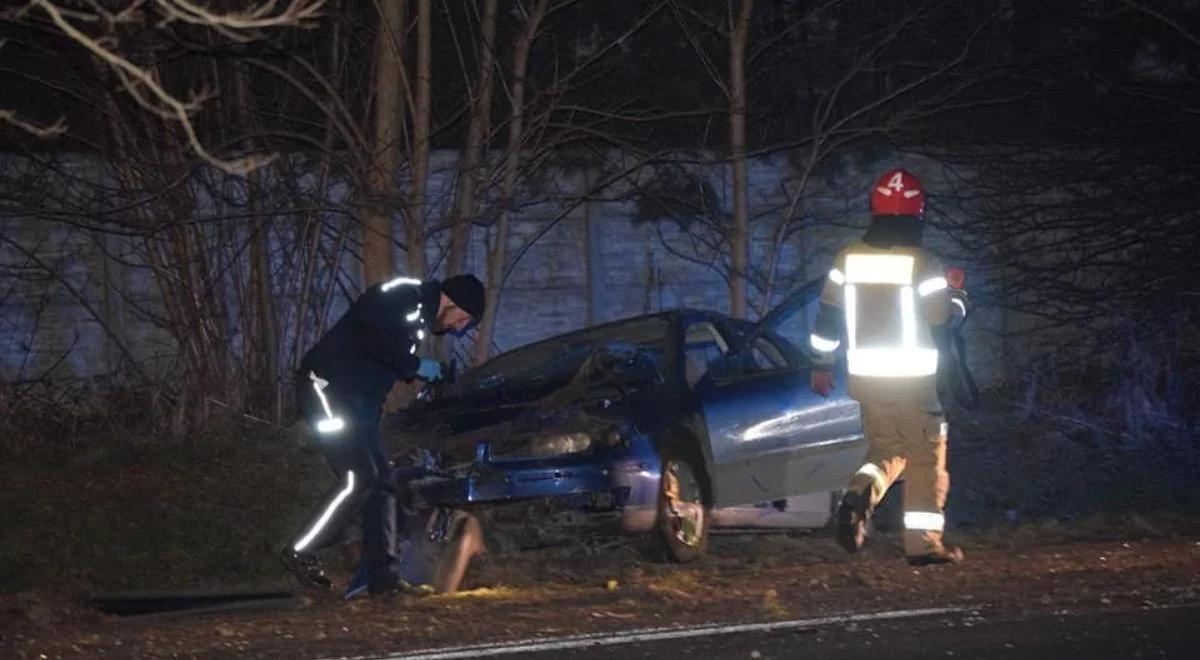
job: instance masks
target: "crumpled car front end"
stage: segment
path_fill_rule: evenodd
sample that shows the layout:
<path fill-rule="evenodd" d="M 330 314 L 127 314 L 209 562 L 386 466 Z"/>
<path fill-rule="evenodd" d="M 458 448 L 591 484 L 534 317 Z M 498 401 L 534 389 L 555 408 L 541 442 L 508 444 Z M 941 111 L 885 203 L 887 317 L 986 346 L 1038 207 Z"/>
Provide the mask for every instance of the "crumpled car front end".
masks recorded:
<path fill-rule="evenodd" d="M 568 363 L 570 373 L 514 383 L 477 397 L 468 392 L 397 421 L 412 448 L 401 456 L 419 457 L 409 469 L 402 468 L 399 476 L 425 503 L 437 506 L 469 507 L 545 499 L 564 509 L 600 514 L 596 519 L 616 522 L 621 532 L 647 532 L 654 523 L 659 488 L 661 464 L 655 441 L 649 431 L 664 414 L 654 406 L 662 403 L 664 382 L 661 355 L 626 344 L 608 344 L 589 349 L 583 357 Z"/>

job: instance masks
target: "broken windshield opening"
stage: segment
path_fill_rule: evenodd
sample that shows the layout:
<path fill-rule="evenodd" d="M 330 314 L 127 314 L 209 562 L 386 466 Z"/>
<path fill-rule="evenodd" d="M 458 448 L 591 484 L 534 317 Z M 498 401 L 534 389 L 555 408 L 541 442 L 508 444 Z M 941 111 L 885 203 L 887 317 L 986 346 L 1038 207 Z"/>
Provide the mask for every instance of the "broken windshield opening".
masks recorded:
<path fill-rule="evenodd" d="M 573 372 L 597 349 L 614 344 L 625 344 L 660 355 L 666 354 L 671 322 L 666 317 L 646 317 L 592 328 L 546 340 L 507 352 L 466 373 L 457 386 L 462 390 L 489 388 L 505 383 L 538 381 Z"/>

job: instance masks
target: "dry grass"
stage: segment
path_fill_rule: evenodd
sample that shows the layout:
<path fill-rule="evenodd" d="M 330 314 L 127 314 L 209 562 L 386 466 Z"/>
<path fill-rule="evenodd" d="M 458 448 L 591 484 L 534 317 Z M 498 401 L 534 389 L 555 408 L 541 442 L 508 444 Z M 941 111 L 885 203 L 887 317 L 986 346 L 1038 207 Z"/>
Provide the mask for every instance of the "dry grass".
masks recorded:
<path fill-rule="evenodd" d="M 188 588 L 243 585 L 281 580 L 273 553 L 330 484 L 329 472 L 315 448 L 303 446 L 285 431 L 266 433 L 260 428 L 229 424 L 173 443 L 147 435 L 95 436 L 79 442 L 75 453 L 59 447 L 28 451 L 0 461 L 6 484 L 0 499 L 5 515 L 0 523 L 0 591 L 9 592 L 50 585 L 77 585 L 89 590 Z"/>
<path fill-rule="evenodd" d="M 319 452 L 290 433 L 234 418 L 215 421 L 203 432 L 168 441 L 126 401 L 109 413 L 53 414 L 54 406 L 17 415 L 9 399 L 0 420 L 6 433 L 0 463 L 7 484 L 0 497 L 0 591 L 11 592 L 57 585 L 92 590 L 290 585 L 276 565 L 272 552 L 330 485 L 330 475 Z M 1063 410 L 1042 405 L 1029 414 L 993 396 L 981 410 L 953 417 L 950 455 L 952 482 L 949 516 L 952 533 L 972 546 L 995 547 L 1125 535 L 1157 537 L 1195 528 L 1194 513 L 1200 510 L 1200 447 L 1192 435 L 1166 433 L 1120 437 L 1117 424 L 1096 416 L 1085 427 L 1059 419 Z M 807 539 L 784 536 L 713 537 L 710 556 L 685 567 L 646 562 L 635 541 L 612 547 L 565 548 L 506 556 L 500 547 L 473 567 L 469 582 L 478 588 L 459 597 L 469 600 L 501 600 L 538 585 L 557 584 L 605 590 L 608 581 L 668 597 L 697 593 L 709 588 L 705 577 L 711 569 L 755 571 L 784 564 L 828 562 L 840 556 L 831 540 L 818 533 Z M 872 540 L 880 552 L 891 552 L 888 535 Z M 772 599 L 763 594 L 761 608 L 773 612 Z"/>

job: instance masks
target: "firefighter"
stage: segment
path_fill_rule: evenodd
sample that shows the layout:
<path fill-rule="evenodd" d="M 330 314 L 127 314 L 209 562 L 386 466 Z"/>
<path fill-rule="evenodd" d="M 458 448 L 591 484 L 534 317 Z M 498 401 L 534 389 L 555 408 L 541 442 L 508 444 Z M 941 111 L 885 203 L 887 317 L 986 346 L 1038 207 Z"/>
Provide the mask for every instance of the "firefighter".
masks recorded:
<path fill-rule="evenodd" d="M 904 494 L 904 550 L 911 565 L 958 563 L 964 558 L 961 549 L 943 543 L 944 513 L 950 478 L 946 468 L 948 423 L 937 393 L 938 339 L 963 307 L 955 304 L 940 264 L 921 248 L 925 194 L 917 177 L 903 169 L 893 169 L 883 174 L 870 192 L 871 223 L 863 236 L 840 251 L 822 289 L 819 311 L 810 342 L 816 356 L 811 385 L 815 392 L 827 397 L 835 385 L 832 370 L 835 354 L 845 336 L 849 395 L 861 403 L 863 428 L 869 448 L 862 465 L 850 481 L 837 512 L 837 540 L 850 553 L 858 552 L 865 541 L 867 520 L 890 487 L 902 474 L 906 482 Z"/>
<path fill-rule="evenodd" d="M 336 541 L 352 518 L 361 511 L 363 538 L 362 566 L 372 595 L 407 588 L 395 572 L 395 496 L 388 463 L 380 440 L 379 423 L 382 406 L 395 381 L 418 378 L 431 383 L 441 377 L 441 363 L 417 355 L 422 342 L 431 334 L 463 333 L 481 317 L 484 306 L 484 289 L 478 278 L 463 274 L 439 282 L 400 277 L 368 288 L 304 357 L 298 375 L 298 404 L 339 482 L 280 555 L 283 565 L 304 585 L 324 589 L 332 586 L 315 553 Z"/>

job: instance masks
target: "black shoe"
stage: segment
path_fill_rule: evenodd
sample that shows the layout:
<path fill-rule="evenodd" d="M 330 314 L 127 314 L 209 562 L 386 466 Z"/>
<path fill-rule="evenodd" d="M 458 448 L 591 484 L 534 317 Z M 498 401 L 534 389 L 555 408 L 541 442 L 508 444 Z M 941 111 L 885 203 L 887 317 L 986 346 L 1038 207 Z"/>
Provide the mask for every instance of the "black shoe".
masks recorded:
<path fill-rule="evenodd" d="M 304 586 L 317 589 L 327 590 L 331 588 L 332 582 L 325 574 L 318 558 L 314 555 L 296 552 L 286 547 L 279 555 L 280 560 L 284 567 Z"/>
<path fill-rule="evenodd" d="M 921 555 L 912 555 L 908 557 L 908 563 L 913 566 L 922 566 L 952 564 L 960 564 L 964 559 L 964 554 L 960 548 L 955 546 L 947 546 L 939 550 Z"/>
<path fill-rule="evenodd" d="M 837 542 L 850 554 L 859 552 L 865 543 L 866 535 L 866 503 L 865 498 L 862 494 L 852 491 L 846 493 L 843 497 L 837 513 Z"/>

